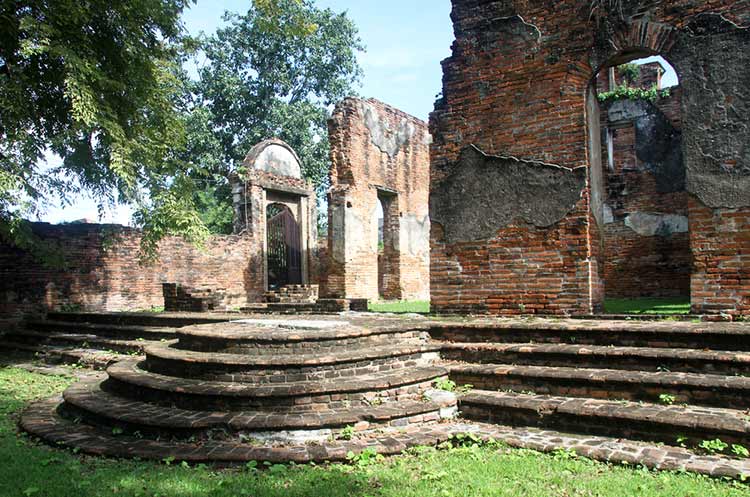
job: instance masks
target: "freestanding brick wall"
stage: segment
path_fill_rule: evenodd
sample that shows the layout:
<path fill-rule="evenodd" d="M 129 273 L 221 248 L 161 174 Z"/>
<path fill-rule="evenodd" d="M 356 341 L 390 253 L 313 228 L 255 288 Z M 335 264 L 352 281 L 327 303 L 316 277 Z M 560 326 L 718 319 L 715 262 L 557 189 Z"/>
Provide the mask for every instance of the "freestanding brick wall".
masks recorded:
<path fill-rule="evenodd" d="M 694 312 L 746 313 L 750 282 L 746 277 L 747 215 L 750 211 L 750 115 L 745 94 L 750 75 L 750 35 L 745 27 L 750 20 L 750 1 L 700 2 L 691 0 L 612 2 L 572 0 L 553 2 L 516 2 L 509 0 L 453 0 L 454 43 L 452 56 L 444 61 L 443 95 L 429 121 L 434 142 L 431 148 L 431 288 L 434 311 L 511 313 L 579 314 L 599 311 L 604 294 L 602 235 L 605 196 L 599 129 L 599 109 L 593 83 L 600 69 L 646 55 L 661 54 L 677 69 L 682 86 L 683 144 L 687 193 L 691 197 L 690 241 L 695 264 L 692 272 L 691 295 Z M 692 219 L 694 211 L 711 213 L 710 227 Z M 725 245 L 738 246 L 738 259 L 726 260 Z"/>
<path fill-rule="evenodd" d="M 177 237 L 167 237 L 159 245 L 158 260 L 144 265 L 139 259 L 140 231 L 116 225 L 82 224 L 58 225 L 33 223 L 33 232 L 44 241 L 56 244 L 64 259 L 65 267 L 47 267 L 23 250 L 6 246 L 0 247 L 0 313 L 10 315 L 48 310 L 75 309 L 94 311 L 142 310 L 164 305 L 162 283 L 178 282 L 187 286 L 225 290 L 225 304 L 230 307 L 238 307 L 258 300 L 262 292 L 262 275 L 257 271 L 258 265 L 250 238 L 245 236 L 219 236 L 211 238 L 202 250 Z"/>
<path fill-rule="evenodd" d="M 429 179 L 429 136 L 426 123 L 374 99 L 365 100 L 348 98 L 338 104 L 329 123 L 329 134 L 331 145 L 331 188 L 329 196 L 329 214 L 328 269 L 322 294 L 332 297 L 350 298 L 424 300 L 429 299 L 429 228 L 428 205 Z M 384 218 L 384 244 L 379 265 L 378 254 L 378 202 L 382 203 Z"/>

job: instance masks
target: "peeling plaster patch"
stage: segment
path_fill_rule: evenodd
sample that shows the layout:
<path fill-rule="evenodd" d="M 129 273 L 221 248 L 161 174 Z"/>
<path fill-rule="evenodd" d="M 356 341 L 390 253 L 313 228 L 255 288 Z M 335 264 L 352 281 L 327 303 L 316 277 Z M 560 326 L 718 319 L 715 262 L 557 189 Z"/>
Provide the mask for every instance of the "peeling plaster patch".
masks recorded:
<path fill-rule="evenodd" d="M 300 161 L 295 152 L 285 143 L 279 140 L 266 140 L 253 147 L 244 160 L 244 165 L 250 169 L 257 169 L 272 174 L 297 178 L 301 178 L 301 166 Z"/>
<path fill-rule="evenodd" d="M 684 233 L 688 232 L 688 218 L 684 216 L 668 214 L 670 215 L 640 212 L 635 212 L 627 216 L 624 224 L 637 233 L 642 236 L 657 236 L 668 237 L 676 233 Z"/>
<path fill-rule="evenodd" d="M 685 191 L 685 168 L 682 151 L 682 135 L 679 130 L 675 129 L 669 120 L 660 109 L 648 101 L 627 99 L 613 102 L 606 107 L 609 123 L 634 122 L 636 136 L 635 145 L 637 158 L 642 168 L 652 173 L 655 178 L 658 193 L 669 193 Z"/>
<path fill-rule="evenodd" d="M 603 224 L 610 224 L 614 222 L 614 216 L 612 208 L 607 204 L 603 204 Z"/>
<path fill-rule="evenodd" d="M 687 189 L 709 208 L 735 208 L 750 206 L 750 100 L 749 82 L 750 78 L 750 30 L 739 27 L 717 14 L 703 14 L 696 17 L 680 35 L 669 57 L 680 73 L 680 83 L 683 89 L 683 135 L 687 176 Z"/>
<path fill-rule="evenodd" d="M 548 227 L 558 222 L 574 209 L 580 199 L 586 183 L 586 171 L 584 167 L 570 169 L 540 162 L 518 160 L 514 157 L 492 156 L 485 154 L 474 145 L 464 149 L 459 160 L 453 167 L 448 177 L 432 191 L 430 199 L 430 216 L 433 221 L 442 224 L 447 243 L 489 239 L 496 236 L 497 231 L 518 218 L 539 227 Z"/>
<path fill-rule="evenodd" d="M 429 243 L 430 233 L 430 221 L 428 216 L 420 217 L 413 214 L 406 214 L 401 219 L 401 226 L 400 239 L 405 241 L 409 256 L 428 258 L 430 249 Z"/>
<path fill-rule="evenodd" d="M 370 133 L 370 139 L 375 146 L 391 158 L 395 157 L 401 148 L 414 138 L 416 132 L 416 128 L 413 123 L 406 119 L 402 119 L 396 129 L 389 128 L 387 120 L 381 118 L 377 109 L 368 102 L 364 101 L 360 103 L 365 125 L 368 129 Z"/>

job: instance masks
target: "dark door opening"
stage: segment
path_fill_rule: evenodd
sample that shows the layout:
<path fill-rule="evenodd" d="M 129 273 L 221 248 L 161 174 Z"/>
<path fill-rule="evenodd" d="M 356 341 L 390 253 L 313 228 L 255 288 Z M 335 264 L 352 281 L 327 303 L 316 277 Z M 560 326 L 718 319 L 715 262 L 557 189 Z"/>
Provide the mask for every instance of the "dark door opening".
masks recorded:
<path fill-rule="evenodd" d="M 267 208 L 267 257 L 268 285 L 269 289 L 276 289 L 291 284 L 302 284 L 300 227 L 289 207 L 282 204 L 270 204 Z"/>

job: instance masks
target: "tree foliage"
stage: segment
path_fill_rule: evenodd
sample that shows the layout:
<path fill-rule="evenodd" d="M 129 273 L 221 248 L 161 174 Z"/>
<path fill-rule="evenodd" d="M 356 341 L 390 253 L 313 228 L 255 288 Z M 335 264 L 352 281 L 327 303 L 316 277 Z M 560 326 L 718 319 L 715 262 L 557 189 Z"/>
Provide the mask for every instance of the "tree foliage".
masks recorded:
<path fill-rule="evenodd" d="M 161 213 L 168 197 L 187 185 L 179 179 L 184 173 L 176 152 L 184 148 L 186 136 L 184 119 L 179 111 L 184 94 L 177 46 L 181 35 L 180 15 L 191 0 L 130 0 L 126 2 L 99 0 L 1 0 L 0 17 L 3 27 L 0 31 L 0 234 L 6 242 L 28 244 L 28 231 L 18 219 L 34 214 L 47 202 L 59 199 L 66 201 L 82 191 L 92 195 L 102 207 L 119 202 L 137 204 L 145 221 L 153 207 Z M 42 168 L 45 156 L 52 153 L 62 157 L 61 166 L 49 169 Z M 170 218 L 190 219 L 191 205 L 179 205 Z M 187 235 L 200 239 L 206 234 L 193 228 Z"/>
<path fill-rule="evenodd" d="M 100 0 L 0 0 L 0 239 L 31 249 L 34 245 L 29 227 L 22 221 L 55 200 L 69 201 L 84 192 L 97 200 L 101 210 L 120 202 L 135 205 L 135 222 L 144 229 L 143 250 L 152 256 L 160 238 L 175 233 L 199 243 L 210 233 L 231 231 L 231 199 L 227 177 L 254 144 L 268 137 L 280 137 L 296 149 L 303 160 L 304 175 L 324 190 L 327 177 L 327 130 L 328 106 L 349 93 L 360 74 L 355 55 L 361 47 L 354 24 L 344 15 L 316 8 L 311 0 L 255 0 L 246 15 L 225 14 L 228 25 L 211 36 L 197 40 L 184 36 L 179 19 L 183 10 L 195 0 L 129 0 L 125 3 Z M 53 153 L 63 158 L 60 167 L 44 167 L 45 158 Z M 186 69 L 196 58 L 202 61 L 195 81 Z"/>
<path fill-rule="evenodd" d="M 218 147 L 212 150 L 217 154 L 208 159 L 217 194 L 223 196 L 214 201 L 200 200 L 202 209 L 215 219 L 210 228 L 219 232 L 230 227 L 231 212 L 225 178 L 243 159 L 252 146 L 267 138 L 277 137 L 289 143 L 297 152 L 303 164 L 303 175 L 315 183 L 321 195 L 326 189 L 328 173 L 327 121 L 331 104 L 350 94 L 361 73 L 356 57 L 362 47 L 354 23 L 344 14 L 338 14 L 328 9 L 319 9 L 309 0 L 257 0 L 245 15 L 225 14 L 226 26 L 202 41 L 201 47 L 205 56 L 205 63 L 199 70 L 199 79 L 196 85 L 197 107 L 202 113 L 204 131 L 209 130 Z"/>

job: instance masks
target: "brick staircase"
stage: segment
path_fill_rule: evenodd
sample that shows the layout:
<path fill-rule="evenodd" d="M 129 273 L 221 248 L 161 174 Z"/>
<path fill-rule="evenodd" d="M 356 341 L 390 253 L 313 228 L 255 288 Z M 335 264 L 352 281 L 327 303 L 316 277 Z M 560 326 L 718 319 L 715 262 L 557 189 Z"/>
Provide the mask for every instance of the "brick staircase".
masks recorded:
<path fill-rule="evenodd" d="M 0 346 L 27 349 L 58 361 L 83 362 L 107 371 L 107 378 L 89 379 L 66 390 L 62 407 L 55 398 L 37 405 L 24 415 L 26 429 L 44 438 L 100 454 L 230 461 L 254 459 L 281 461 L 342 460 L 348 451 L 374 447 L 381 453 L 394 454 L 411 445 L 436 443 L 455 433 L 471 431 L 518 446 L 546 450 L 568 448 L 597 459 L 629 462 L 655 468 L 683 468 L 717 476 L 750 475 L 750 461 L 733 458 L 731 443 L 750 448 L 750 326 L 739 323 L 703 323 L 664 321 L 605 321 L 525 319 L 412 320 L 357 313 L 343 317 L 282 317 L 225 322 L 246 316 L 209 314 L 119 314 L 51 313 L 46 320 L 27 322 L 27 329 L 4 335 Z M 457 398 L 462 421 L 435 424 L 451 406 L 452 399 L 424 398 L 435 379 L 448 376 L 459 385 L 474 385 Z M 703 441 L 718 439 L 729 445 L 720 457 L 694 450 Z M 360 433 L 350 444 L 339 438 L 350 425 Z M 113 440 L 109 433 L 115 429 L 125 434 Z M 258 440 L 248 446 L 243 437 Z"/>
<path fill-rule="evenodd" d="M 658 442 L 674 446 L 697 446 L 701 441 L 719 438 L 726 443 L 750 446 L 750 327 L 744 324 L 671 322 L 541 320 L 517 320 L 490 324 L 435 326 L 431 332 L 433 338 L 443 341 L 442 356 L 448 363 L 451 379 L 460 385 L 469 384 L 474 388 L 460 397 L 460 409 L 464 417 L 473 420 L 507 425 L 559 430 L 572 433 L 610 436 Z"/>
<path fill-rule="evenodd" d="M 287 285 L 275 290 L 269 291 L 264 294 L 264 301 L 268 303 L 313 303 L 317 301 L 319 293 L 319 285 Z"/>
<path fill-rule="evenodd" d="M 228 321 L 229 317 L 188 315 L 178 315 L 147 313 L 82 313 L 50 312 L 45 319 L 33 319 L 25 321 L 20 328 L 5 332 L 0 337 L 0 349 L 30 354 L 49 363 L 79 364 L 98 369 L 104 369 L 114 362 L 143 354 L 145 347 L 159 343 L 163 340 L 173 339 L 178 328 L 193 324 Z"/>
<path fill-rule="evenodd" d="M 391 327 L 370 329 L 336 321 L 250 320 L 191 326 L 175 330 L 175 340 L 152 343 L 144 347 L 145 359 L 127 359 L 108 366 L 106 376 L 83 380 L 66 389 L 61 402 L 57 398 L 32 405 L 21 418 L 22 428 L 52 443 L 73 446 L 90 453 L 161 459 L 171 454 L 184 460 L 236 462 L 246 460 L 322 461 L 345 459 L 347 452 L 371 448 L 382 453 L 398 453 L 409 446 L 446 440 L 451 433 L 437 421 L 455 415 L 456 396 L 431 389 L 435 380 L 446 377 L 448 371 L 437 364 L 439 345 L 431 342 L 425 330 Z M 352 430 L 357 432 L 356 440 L 352 440 Z"/>

